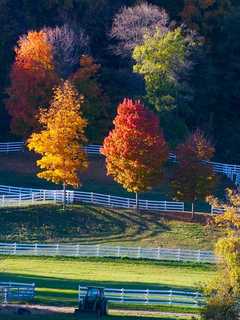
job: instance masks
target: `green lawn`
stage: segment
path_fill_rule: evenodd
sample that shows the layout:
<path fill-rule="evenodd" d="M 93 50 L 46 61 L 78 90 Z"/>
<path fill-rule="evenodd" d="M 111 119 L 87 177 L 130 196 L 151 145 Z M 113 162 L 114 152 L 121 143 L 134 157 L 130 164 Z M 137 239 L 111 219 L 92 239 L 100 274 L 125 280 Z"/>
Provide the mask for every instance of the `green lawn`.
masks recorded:
<path fill-rule="evenodd" d="M 195 221 L 196 223 L 172 220 L 168 220 L 159 213 L 147 213 L 122 210 L 115 210 L 98 207 L 83 205 L 79 205 L 69 206 L 64 212 L 60 207 L 52 205 L 15 208 L 0 209 L 0 241 L 17 242 L 29 241 L 34 242 L 71 242 L 95 244 L 96 243 L 106 243 L 112 245 L 119 245 L 151 247 L 176 247 L 196 249 L 212 249 L 220 233 Z"/>
<path fill-rule="evenodd" d="M 214 278 L 216 273 L 215 266 L 174 263 L 170 263 L 112 259 L 88 259 L 66 258 L 15 257 L 4 257 L 2 256 L 0 260 L 0 281 L 35 282 L 37 290 L 36 302 L 46 304 L 58 304 L 75 305 L 77 301 L 77 289 L 79 284 L 84 285 L 99 285 L 105 287 L 155 289 L 160 288 L 165 289 L 174 288 L 184 290 L 197 290 L 200 284 Z"/>

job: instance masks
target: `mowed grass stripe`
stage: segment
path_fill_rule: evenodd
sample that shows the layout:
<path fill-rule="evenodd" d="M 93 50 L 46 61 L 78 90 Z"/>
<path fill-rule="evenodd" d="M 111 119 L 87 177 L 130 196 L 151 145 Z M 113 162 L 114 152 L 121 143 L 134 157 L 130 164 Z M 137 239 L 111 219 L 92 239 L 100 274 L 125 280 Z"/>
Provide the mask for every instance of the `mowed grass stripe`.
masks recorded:
<path fill-rule="evenodd" d="M 76 304 L 77 298 L 77 289 L 79 284 L 84 285 L 98 285 L 106 287 L 129 288 L 134 288 L 165 289 L 174 288 L 184 290 L 198 290 L 200 284 L 214 278 L 215 274 L 215 266 L 208 266 L 180 264 L 162 263 L 129 260 L 99 259 L 56 258 L 24 257 L 9 257 L 1 257 L 0 262 L 1 281 L 35 282 L 37 289 L 36 301 L 40 303 L 62 304 L 71 305 Z"/>

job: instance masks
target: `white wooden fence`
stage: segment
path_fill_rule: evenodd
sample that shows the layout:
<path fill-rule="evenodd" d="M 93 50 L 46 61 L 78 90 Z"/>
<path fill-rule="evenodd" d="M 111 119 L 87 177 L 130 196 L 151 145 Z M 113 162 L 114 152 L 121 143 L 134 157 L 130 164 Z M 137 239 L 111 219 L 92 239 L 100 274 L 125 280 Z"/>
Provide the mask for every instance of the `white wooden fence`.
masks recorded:
<path fill-rule="evenodd" d="M 204 299 L 203 295 L 199 292 L 194 292 L 175 290 L 154 290 L 144 289 L 146 290 L 138 289 L 127 289 L 123 288 L 119 289 L 115 288 L 104 288 L 104 294 L 109 302 L 129 304 L 160 305 L 178 306 L 191 307 L 200 307 L 204 305 Z M 80 285 L 78 291 L 78 300 L 81 301 L 86 294 L 87 288 Z"/>
<path fill-rule="evenodd" d="M 0 282 L 0 299 L 1 303 L 6 303 L 4 304 L 11 302 L 30 300 L 34 298 L 35 294 L 35 284 L 11 282 Z"/>
<path fill-rule="evenodd" d="M 207 162 L 212 165 L 215 172 L 225 175 L 234 182 L 237 186 L 240 185 L 240 165 L 236 165 L 220 163 L 216 162 Z M 25 143 L 23 142 L 9 142 L 5 143 L 0 143 L 0 152 L 12 152 L 23 151 L 25 147 Z M 85 150 L 88 154 L 92 154 L 99 155 L 100 151 L 101 145 L 89 145 L 84 148 Z M 170 152 L 169 156 L 169 160 L 174 161 L 176 161 L 176 156 Z"/>
<path fill-rule="evenodd" d="M 154 248 L 131 247 L 119 246 L 95 245 L 64 244 L 62 244 L 16 243 L 0 243 L 0 255 L 10 255 L 43 256 L 57 256 L 80 257 L 109 257 L 120 258 L 143 259 L 170 261 L 180 261 L 206 263 L 216 263 L 217 259 L 212 251 L 192 250 L 182 249 Z"/>
<path fill-rule="evenodd" d="M 33 204 L 38 204 L 44 202 L 52 201 L 57 202 L 62 202 L 64 198 L 63 190 L 50 190 L 27 188 L 22 188 L 0 185 L 0 206 L 4 207 L 16 205 L 17 206 L 21 206 Z M 136 208 L 136 202 L 134 198 L 119 197 L 115 196 L 96 193 L 90 192 L 86 192 L 67 190 L 66 195 L 66 201 L 69 203 L 87 203 L 99 205 L 114 208 L 124 208 L 129 209 Z M 184 202 L 164 201 L 139 200 L 138 205 L 139 209 L 153 211 L 163 211 L 184 212 Z"/>

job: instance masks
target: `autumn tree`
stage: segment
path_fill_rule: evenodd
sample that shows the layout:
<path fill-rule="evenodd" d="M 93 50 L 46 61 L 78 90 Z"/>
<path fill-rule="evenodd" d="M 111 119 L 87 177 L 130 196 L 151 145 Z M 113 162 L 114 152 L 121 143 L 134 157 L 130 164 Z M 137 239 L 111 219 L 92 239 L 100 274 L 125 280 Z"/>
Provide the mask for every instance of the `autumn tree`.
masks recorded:
<path fill-rule="evenodd" d="M 163 176 L 162 167 L 168 156 L 168 149 L 164 138 L 159 126 L 159 119 L 154 113 L 145 108 L 143 104 L 139 101 L 134 101 L 129 99 L 126 99 L 118 106 L 117 115 L 113 123 L 115 127 L 105 139 L 102 147 L 101 152 L 106 158 L 107 174 L 113 177 L 113 179 L 124 187 L 128 192 L 135 192 L 136 196 L 136 205 L 138 208 L 138 193 L 146 191 L 159 184 Z"/>
<path fill-rule="evenodd" d="M 132 52 L 137 45 L 143 44 L 144 40 L 144 35 L 147 34 L 151 37 L 158 29 L 161 34 L 164 34 L 168 29 L 168 25 L 169 19 L 168 15 L 164 9 L 161 9 L 157 6 L 144 2 L 131 7 L 124 7 L 116 14 L 114 18 L 110 35 L 111 38 L 117 41 L 117 44 L 113 48 L 113 52 L 118 55 L 126 57 L 131 57 Z"/>
<path fill-rule="evenodd" d="M 82 100 L 79 96 L 76 90 L 70 82 L 65 81 L 64 84 L 58 87 L 54 91 L 54 95 L 53 100 L 48 110 L 44 109 L 40 110 L 39 122 L 43 128 L 40 132 L 32 134 L 28 141 L 28 148 L 42 155 L 41 159 L 37 161 L 37 165 L 40 167 L 41 171 L 38 175 L 39 177 L 55 183 L 62 183 L 64 195 L 64 207 L 66 196 L 66 184 L 77 188 L 80 184 L 79 173 L 87 168 L 88 164 L 85 152 L 82 147 L 86 142 L 84 131 L 87 125 L 86 120 L 81 115 L 81 108 Z"/>
<path fill-rule="evenodd" d="M 100 85 L 98 80 L 98 76 L 100 65 L 95 63 L 94 59 L 88 55 L 83 55 L 80 59 L 80 68 L 69 78 L 73 83 L 80 94 L 84 96 L 84 100 L 81 107 L 82 112 L 83 116 L 88 120 L 88 126 L 86 132 L 88 139 L 93 143 L 100 143 L 102 138 L 106 135 L 110 127 L 109 102 L 107 97 L 104 93 Z"/>
<path fill-rule="evenodd" d="M 222 231 L 223 236 L 219 238 L 216 244 L 215 251 L 218 258 L 218 269 L 217 278 L 210 282 L 206 288 L 205 286 L 205 292 L 208 298 L 208 303 L 206 307 L 203 311 L 203 319 L 210 320 L 235 320 L 239 319 L 240 305 L 239 307 L 240 289 L 240 218 L 239 214 L 240 202 L 240 196 L 238 192 L 227 188 L 226 193 L 226 202 L 223 203 L 212 196 L 208 197 L 208 203 L 216 208 L 222 208 L 224 213 L 215 216 L 212 223 L 214 227 Z"/>
<path fill-rule="evenodd" d="M 187 81 L 187 76 L 192 67 L 192 63 L 190 56 L 197 43 L 191 34 L 185 35 L 182 28 L 179 27 L 164 34 L 158 31 L 157 31 L 152 35 L 145 35 L 144 43 L 136 46 L 133 52 L 133 58 L 136 62 L 133 68 L 134 71 L 144 77 L 148 101 L 159 111 L 168 111 L 173 109 L 180 105 L 185 104 L 188 99 L 189 101 L 189 85 Z"/>
<path fill-rule="evenodd" d="M 21 37 L 15 49 L 16 58 L 12 67 L 10 76 L 11 84 L 8 90 L 7 109 L 12 118 L 11 126 L 12 130 L 15 134 L 27 136 L 34 128 L 35 130 L 37 126 L 36 113 L 39 106 L 48 104 L 51 96 L 53 86 L 59 81 L 54 71 L 53 59 L 52 54 L 51 47 L 46 40 L 43 32 L 30 31 L 27 35 Z"/>
<path fill-rule="evenodd" d="M 205 200 L 206 197 L 212 194 L 216 184 L 217 178 L 213 170 L 212 165 L 208 161 L 214 156 L 214 148 L 209 141 L 204 136 L 200 130 L 198 130 L 190 136 L 184 143 L 179 145 L 176 150 L 176 155 L 177 161 L 173 176 L 171 183 L 174 195 L 174 199 L 192 203 L 192 213 L 194 213 L 194 202 L 198 200 Z"/>
<path fill-rule="evenodd" d="M 230 12 L 233 6 L 233 0 L 185 0 L 183 9 L 180 15 L 184 23 L 191 28 L 196 30 L 201 33 L 207 38 L 215 31 L 221 26 L 221 19 Z"/>
<path fill-rule="evenodd" d="M 77 31 L 69 26 L 68 24 L 64 24 L 62 27 L 57 26 L 54 28 L 46 28 L 43 30 L 46 36 L 47 41 L 49 42 L 52 47 L 52 52 L 55 69 L 58 74 L 61 78 L 65 79 L 69 76 L 75 71 L 79 64 L 80 56 L 89 52 L 89 38 L 86 34 L 85 31 L 80 28 L 77 29 Z"/>

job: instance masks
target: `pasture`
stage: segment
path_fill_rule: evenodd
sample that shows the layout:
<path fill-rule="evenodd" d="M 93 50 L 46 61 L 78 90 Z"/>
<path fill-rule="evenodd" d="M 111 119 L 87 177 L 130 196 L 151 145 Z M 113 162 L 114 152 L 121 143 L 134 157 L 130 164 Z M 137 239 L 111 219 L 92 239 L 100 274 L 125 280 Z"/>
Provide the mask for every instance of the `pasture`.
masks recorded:
<path fill-rule="evenodd" d="M 50 305 L 75 305 L 77 301 L 77 289 L 79 284 L 84 285 L 99 285 L 104 287 L 136 289 L 168 289 L 173 288 L 183 290 L 198 290 L 200 284 L 214 278 L 216 270 L 214 265 L 205 265 L 145 261 L 140 261 L 124 259 L 65 258 L 27 257 L 0 256 L 0 265 L 1 281 L 9 281 L 35 283 L 37 288 L 37 294 L 34 302 Z"/>
<path fill-rule="evenodd" d="M 217 238 L 221 234 L 216 230 L 198 222 L 184 221 L 184 217 L 178 216 L 178 220 L 165 217 L 160 213 L 139 212 L 124 210 L 116 210 L 85 205 L 80 205 L 68 206 L 64 212 L 60 206 L 49 205 L 18 208 L 12 208 L 0 209 L 0 241 L 3 242 L 53 242 L 67 242 L 83 244 L 102 244 L 131 246 L 154 247 L 185 248 L 193 249 L 212 250 Z"/>

